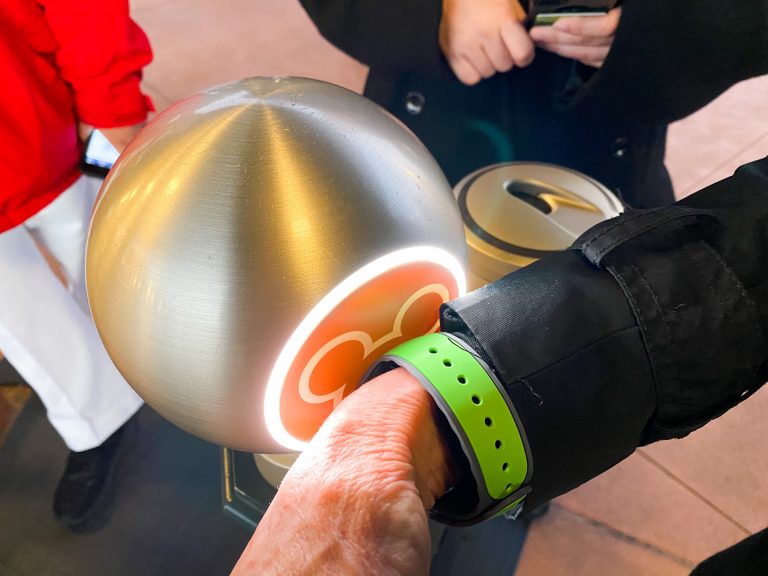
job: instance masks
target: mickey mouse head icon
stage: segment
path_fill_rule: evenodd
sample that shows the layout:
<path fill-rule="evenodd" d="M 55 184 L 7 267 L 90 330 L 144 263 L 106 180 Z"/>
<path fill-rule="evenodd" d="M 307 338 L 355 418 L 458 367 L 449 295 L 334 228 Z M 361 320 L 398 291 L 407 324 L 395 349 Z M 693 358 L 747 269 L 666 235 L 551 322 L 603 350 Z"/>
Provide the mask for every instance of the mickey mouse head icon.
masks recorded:
<path fill-rule="evenodd" d="M 265 420 L 272 435 L 287 448 L 301 451 L 326 418 L 344 397 L 356 389 L 369 366 L 379 357 L 402 342 L 439 329 L 439 308 L 441 304 L 459 296 L 466 290 L 463 268 L 456 258 L 441 249 L 426 247 L 415 247 L 397 251 L 380 258 L 358 270 L 330 292 L 305 318 L 284 347 L 270 376 L 264 401 Z"/>

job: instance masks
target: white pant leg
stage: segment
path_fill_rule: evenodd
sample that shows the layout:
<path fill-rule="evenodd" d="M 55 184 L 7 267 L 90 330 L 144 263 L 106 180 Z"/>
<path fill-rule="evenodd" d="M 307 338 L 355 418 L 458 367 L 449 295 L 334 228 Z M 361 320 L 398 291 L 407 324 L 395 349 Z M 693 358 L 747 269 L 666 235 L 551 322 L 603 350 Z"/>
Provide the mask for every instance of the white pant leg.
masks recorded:
<path fill-rule="evenodd" d="M 87 300 L 85 282 L 85 246 L 90 218 L 101 181 L 87 176 L 83 176 L 45 209 L 27 220 L 23 225 L 38 243 L 42 245 L 59 264 L 66 277 L 68 288 L 83 311 L 90 315 L 90 310 Z"/>
<path fill-rule="evenodd" d="M 7 359 L 35 390 L 47 408 L 48 418 L 71 450 L 80 451 L 98 446 L 128 419 L 141 406 L 141 400 L 127 384 L 111 362 L 97 334 L 84 299 L 83 255 L 89 217 L 94 195 L 93 181 L 82 178 L 50 205 L 22 225 L 0 234 L 0 347 Z M 42 243 L 63 267 L 72 291 L 65 288 L 53 273 L 38 249 L 35 240 Z"/>

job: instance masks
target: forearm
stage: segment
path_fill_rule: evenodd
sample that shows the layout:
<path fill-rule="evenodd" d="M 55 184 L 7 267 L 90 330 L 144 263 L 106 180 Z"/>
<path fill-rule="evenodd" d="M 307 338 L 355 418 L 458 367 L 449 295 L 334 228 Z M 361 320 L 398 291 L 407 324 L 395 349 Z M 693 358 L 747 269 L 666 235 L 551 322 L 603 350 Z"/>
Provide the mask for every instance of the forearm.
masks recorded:
<path fill-rule="evenodd" d="M 329 418 L 286 476 L 274 500 L 233 572 L 237 576 L 249 574 L 301 575 L 424 574 L 428 572 L 430 553 L 426 513 L 450 482 L 450 458 L 436 425 L 436 411 L 430 396 L 416 380 L 402 369 L 389 372 L 373 380 L 345 399 Z M 274 543 L 275 538 L 281 538 L 279 550 Z"/>
<path fill-rule="evenodd" d="M 639 211 L 592 232 L 592 242 L 572 251 L 546 258 L 444 308 L 442 330 L 461 334 L 496 371 L 518 413 L 532 450 L 533 468 L 531 504 L 558 496 L 614 465 L 643 443 L 687 434 L 723 412 L 761 385 L 767 377 L 768 285 L 768 159 L 740 170 L 735 176 L 692 197 L 679 205 L 654 213 Z M 643 222 L 635 216 L 658 218 L 657 226 L 613 244 L 603 244 L 617 222 Z M 687 215 L 680 212 L 681 207 L 707 211 Z"/>
<path fill-rule="evenodd" d="M 498 376 L 517 413 L 532 456 L 533 473 L 526 501 L 530 507 L 577 486 L 620 461 L 644 441 L 685 435 L 758 388 L 768 376 L 768 268 L 768 159 L 743 168 L 732 178 L 695 195 L 678 206 L 654 211 L 637 211 L 593 229 L 570 251 L 541 261 L 443 307 L 442 329 L 461 336 Z M 404 369 L 395 369 L 369 382 L 340 403 L 291 470 L 232 574 L 293 575 L 428 574 L 430 551 L 426 512 L 445 491 L 471 475 L 460 456 L 449 450 L 450 434 L 425 388 Z M 654 297 L 643 300 L 644 290 Z"/>

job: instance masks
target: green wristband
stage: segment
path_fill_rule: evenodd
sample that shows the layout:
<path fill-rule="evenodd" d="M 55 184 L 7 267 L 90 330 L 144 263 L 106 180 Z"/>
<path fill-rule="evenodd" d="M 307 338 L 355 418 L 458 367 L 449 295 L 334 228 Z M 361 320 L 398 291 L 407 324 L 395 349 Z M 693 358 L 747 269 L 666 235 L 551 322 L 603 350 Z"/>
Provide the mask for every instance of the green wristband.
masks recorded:
<path fill-rule="evenodd" d="M 379 365 L 389 362 L 402 366 L 418 378 L 433 398 L 456 434 L 469 463 L 477 485 L 478 503 L 474 510 L 464 517 L 438 519 L 455 524 L 469 524 L 503 512 L 521 500 L 528 491 L 524 487 L 531 475 L 529 450 L 515 412 L 502 387 L 489 367 L 460 341 L 444 333 L 435 333 L 413 339 L 396 347 L 379 360 Z"/>

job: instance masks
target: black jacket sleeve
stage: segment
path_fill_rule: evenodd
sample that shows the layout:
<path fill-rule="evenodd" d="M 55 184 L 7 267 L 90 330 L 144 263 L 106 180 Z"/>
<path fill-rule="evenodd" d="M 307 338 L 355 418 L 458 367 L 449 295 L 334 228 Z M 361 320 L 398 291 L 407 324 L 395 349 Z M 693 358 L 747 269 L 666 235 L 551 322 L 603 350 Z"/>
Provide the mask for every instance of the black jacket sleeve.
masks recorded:
<path fill-rule="evenodd" d="M 609 109 L 638 121 L 668 123 L 686 116 L 705 105 L 738 81 L 768 73 L 768 2 L 764 0 L 672 0 L 664 1 L 626 0 L 623 4 L 620 22 L 611 50 L 601 69 L 578 91 L 570 102 L 570 106 L 578 106 L 586 113 L 599 114 L 601 110 Z"/>
<path fill-rule="evenodd" d="M 495 371 L 517 411 L 530 445 L 533 462 L 531 506 L 568 491 L 619 462 L 644 443 L 686 435 L 746 398 L 768 379 L 768 158 L 740 168 L 734 176 L 668 208 L 632 211 L 597 226 L 578 239 L 572 250 L 546 258 L 442 307 L 442 329 L 466 340 Z"/>
<path fill-rule="evenodd" d="M 327 40 L 346 53 L 372 68 L 382 68 L 400 71 L 431 70 L 444 64 L 438 41 L 438 31 L 442 10 L 442 0 L 410 0 L 406 2 L 395 2 L 391 0 L 300 0 L 302 5 L 321 33 Z"/>
<path fill-rule="evenodd" d="M 581 113 L 599 117 L 608 109 L 613 115 L 631 118 L 633 122 L 665 124 L 688 115 L 708 103 L 738 81 L 768 73 L 768 2 L 764 0 L 626 0 L 613 46 L 602 68 L 598 72 L 583 66 L 585 82 L 574 81 L 564 89 L 563 108 L 577 107 Z M 402 72 L 444 72 L 447 66 L 438 43 L 438 30 L 442 11 L 442 0 L 413 0 L 405 4 L 386 0 L 300 0 L 303 6 L 324 37 L 339 48 L 372 68 Z"/>

